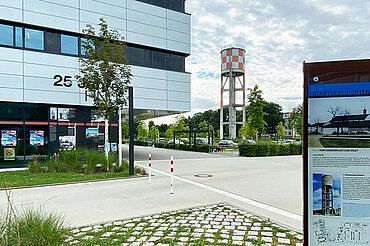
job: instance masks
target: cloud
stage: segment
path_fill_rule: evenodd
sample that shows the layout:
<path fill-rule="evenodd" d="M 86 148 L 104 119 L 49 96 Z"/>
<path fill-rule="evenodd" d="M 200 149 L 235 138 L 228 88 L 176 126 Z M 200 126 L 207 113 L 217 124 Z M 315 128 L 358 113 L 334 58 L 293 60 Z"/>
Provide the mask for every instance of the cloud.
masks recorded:
<path fill-rule="evenodd" d="M 192 16 L 192 54 L 187 59 L 187 71 L 192 72 L 192 84 L 193 110 L 204 109 L 212 103 L 216 108 L 220 99 L 219 91 L 220 85 L 220 52 L 223 47 L 236 44 L 244 46 L 246 50 L 246 82 L 248 87 L 258 84 L 263 91 L 264 98 L 269 101 L 273 101 L 282 105 L 284 110 L 289 110 L 302 102 L 303 91 L 302 84 L 302 61 L 315 61 L 362 58 L 369 57 L 370 53 L 368 46 L 370 39 L 370 32 L 368 28 L 370 24 L 370 1 L 356 0 L 351 1 L 343 0 L 333 1 L 311 0 L 289 0 L 285 1 L 267 0 L 258 0 L 254 1 L 236 0 L 231 2 L 220 0 L 209 1 L 193 0 L 186 2 L 186 9 Z M 201 106 L 201 97 L 205 104 Z"/>

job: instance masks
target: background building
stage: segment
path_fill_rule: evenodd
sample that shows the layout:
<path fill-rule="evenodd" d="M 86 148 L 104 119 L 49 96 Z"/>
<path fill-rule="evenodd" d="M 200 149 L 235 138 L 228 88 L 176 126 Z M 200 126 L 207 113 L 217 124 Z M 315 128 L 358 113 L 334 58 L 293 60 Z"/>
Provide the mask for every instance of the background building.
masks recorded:
<path fill-rule="evenodd" d="M 88 23 L 98 29 L 99 18 L 103 17 L 111 28 L 118 30 L 125 39 L 127 44 L 126 55 L 132 67 L 133 78 L 135 114 L 146 118 L 190 111 L 190 74 L 185 72 L 185 59 L 190 53 L 190 15 L 185 12 L 185 0 L 147 0 L 143 1 L 131 0 L 68 0 L 59 2 L 39 0 L 0 0 L 0 127 L 1 133 L 0 166 L 22 164 L 34 153 L 45 154 L 54 152 L 61 148 L 71 148 L 75 145 L 86 146 L 95 146 L 103 143 L 102 126 L 100 115 L 92 110 L 92 102 L 87 96 L 85 91 L 77 86 L 74 76 L 79 74 L 79 57 L 84 54 L 81 48 L 82 31 Z M 111 120 L 111 140 L 113 149 L 117 141 L 116 118 Z"/>

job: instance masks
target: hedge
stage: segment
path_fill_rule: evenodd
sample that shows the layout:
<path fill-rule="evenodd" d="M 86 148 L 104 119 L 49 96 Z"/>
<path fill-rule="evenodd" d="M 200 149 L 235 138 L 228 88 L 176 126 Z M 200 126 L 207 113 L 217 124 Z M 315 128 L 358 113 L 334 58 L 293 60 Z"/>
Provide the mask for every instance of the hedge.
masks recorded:
<path fill-rule="evenodd" d="M 141 146 L 151 146 L 152 143 L 149 141 L 147 141 L 139 139 L 134 139 L 134 145 Z"/>
<path fill-rule="evenodd" d="M 189 151 L 203 152 L 207 152 L 209 151 L 209 147 L 207 144 L 192 146 L 184 144 L 180 144 L 182 145 L 176 145 L 176 149 L 180 150 Z M 156 142 L 154 145 L 159 148 L 166 148 L 173 149 L 173 144 L 163 143 Z"/>
<path fill-rule="evenodd" d="M 288 144 L 284 145 L 272 144 L 262 143 L 264 144 L 241 144 L 237 147 L 239 147 L 239 155 L 242 156 L 250 157 L 263 156 L 274 156 L 295 155 L 301 155 L 302 153 L 302 144 Z"/>

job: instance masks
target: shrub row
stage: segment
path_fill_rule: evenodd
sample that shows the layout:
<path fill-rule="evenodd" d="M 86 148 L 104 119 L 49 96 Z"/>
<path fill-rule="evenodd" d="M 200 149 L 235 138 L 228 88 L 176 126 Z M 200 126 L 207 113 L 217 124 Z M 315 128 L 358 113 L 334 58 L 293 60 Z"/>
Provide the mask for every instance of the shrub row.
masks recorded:
<path fill-rule="evenodd" d="M 300 144 L 288 144 L 284 145 L 272 144 L 262 143 L 264 144 L 240 144 L 239 147 L 239 155 L 242 156 L 250 157 L 265 156 L 274 156 L 295 155 L 301 155 L 302 153 L 302 145 Z"/>
<path fill-rule="evenodd" d="M 141 146 L 151 146 L 152 143 L 149 141 L 147 141 L 139 139 L 134 139 L 134 145 Z"/>
<path fill-rule="evenodd" d="M 64 172 L 85 173 L 89 173 L 104 172 L 113 170 L 119 172 L 124 170 L 119 170 L 118 166 L 113 169 L 113 163 L 117 163 L 117 156 L 115 152 L 110 152 L 107 160 L 104 152 L 96 150 L 90 149 L 76 149 L 72 150 L 64 150 L 59 152 L 59 153 L 44 159 L 37 155 L 34 155 L 32 160 L 29 162 L 28 167 L 29 171 L 33 173 L 52 172 Z M 129 164 L 125 163 L 125 167 Z"/>
<path fill-rule="evenodd" d="M 189 151 L 204 152 L 208 153 L 209 149 L 209 146 L 206 144 L 193 146 L 189 145 L 182 144 L 180 145 L 176 145 L 176 149 L 180 150 Z M 173 149 L 173 144 L 163 143 L 156 142 L 154 145 L 159 148 L 166 148 Z"/>

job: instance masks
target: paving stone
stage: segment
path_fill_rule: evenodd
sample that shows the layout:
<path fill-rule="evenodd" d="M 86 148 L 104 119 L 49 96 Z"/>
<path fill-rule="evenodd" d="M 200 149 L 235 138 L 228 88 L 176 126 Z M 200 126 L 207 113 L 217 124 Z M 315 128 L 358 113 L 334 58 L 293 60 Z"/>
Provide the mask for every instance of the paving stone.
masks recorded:
<path fill-rule="evenodd" d="M 303 246 L 303 243 L 296 243 L 296 246 Z"/>
<path fill-rule="evenodd" d="M 290 244 L 290 239 L 284 238 L 278 238 L 278 242 L 281 243 Z"/>
<path fill-rule="evenodd" d="M 102 237 L 109 237 L 115 233 L 112 232 L 107 232 L 103 234 Z"/>
<path fill-rule="evenodd" d="M 285 238 L 286 237 L 286 233 L 277 232 L 276 235 L 278 237 L 284 237 Z"/>
<path fill-rule="evenodd" d="M 273 235 L 273 233 L 271 232 L 262 231 L 261 234 L 263 236 L 267 236 L 272 237 Z"/>
<path fill-rule="evenodd" d="M 79 232 L 79 229 L 74 229 L 70 232 L 74 234 L 75 234 Z"/>
<path fill-rule="evenodd" d="M 295 238 L 299 240 L 303 240 L 303 235 L 298 234 L 300 235 L 295 235 Z"/>
<path fill-rule="evenodd" d="M 232 240 L 235 241 L 241 241 L 245 238 L 242 236 L 232 236 Z"/>
<path fill-rule="evenodd" d="M 262 239 L 263 241 L 272 243 L 272 238 L 270 237 L 261 237 L 261 241 Z"/>
<path fill-rule="evenodd" d="M 256 236 L 247 236 L 247 239 L 253 240 L 257 240 L 259 238 Z"/>
<path fill-rule="evenodd" d="M 103 229 L 100 229 L 99 228 L 91 230 L 91 232 L 96 233 L 101 232 L 99 231 L 103 231 Z"/>
<path fill-rule="evenodd" d="M 83 232 L 86 232 L 91 230 L 94 228 L 90 226 L 88 227 L 83 228 L 79 229 Z"/>
<path fill-rule="evenodd" d="M 77 237 L 87 234 L 84 232 L 80 232 L 76 234 L 73 236 Z"/>
<path fill-rule="evenodd" d="M 235 228 L 235 226 L 231 225 L 229 226 L 225 226 L 225 229 L 232 230 L 236 229 Z"/>
<path fill-rule="evenodd" d="M 261 229 L 261 227 L 257 227 L 253 226 L 252 225 L 251 230 L 258 231 L 262 230 Z"/>
<path fill-rule="evenodd" d="M 190 239 L 187 237 L 181 237 L 180 236 L 179 241 L 184 242 L 186 242 Z"/>
<path fill-rule="evenodd" d="M 117 221 L 113 222 L 113 225 L 123 225 L 123 222 L 121 221 Z"/>
<path fill-rule="evenodd" d="M 149 238 L 150 243 L 151 242 L 154 242 L 160 239 L 160 237 L 153 237 Z"/>

